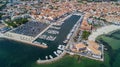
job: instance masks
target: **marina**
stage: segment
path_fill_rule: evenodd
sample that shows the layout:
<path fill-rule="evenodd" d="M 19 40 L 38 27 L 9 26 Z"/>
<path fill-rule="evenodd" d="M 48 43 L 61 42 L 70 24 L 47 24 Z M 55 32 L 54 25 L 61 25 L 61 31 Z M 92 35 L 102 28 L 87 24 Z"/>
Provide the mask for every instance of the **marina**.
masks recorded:
<path fill-rule="evenodd" d="M 44 57 L 38 57 L 42 60 L 40 60 L 38 58 L 37 63 L 41 63 L 54 61 L 58 59 L 63 56 L 66 52 L 64 52 L 65 46 L 66 48 L 67 43 L 62 42 L 65 40 L 66 40 L 67 36 L 69 40 L 70 39 L 69 36 L 73 34 L 76 26 L 78 22 L 79 23 L 82 23 L 78 20 L 82 20 L 81 17 L 81 15 L 74 15 L 74 14 L 65 20 L 58 26 L 57 26 L 53 24 L 54 27 L 51 26 L 48 30 L 47 30 L 40 36 L 39 37 L 39 38 L 34 41 L 42 42 L 46 43 L 48 47 L 49 48 L 45 49 L 45 51 L 49 51 L 49 53 L 46 53 Z M 68 26 L 67 27 L 68 24 L 70 25 Z M 68 23 L 72 23 L 70 24 Z M 58 28 L 59 27 L 59 30 Z"/>
<path fill-rule="evenodd" d="M 44 35 L 42 35 L 38 38 L 46 40 L 53 41 L 56 39 L 56 36 L 48 35 L 50 36 Z"/>

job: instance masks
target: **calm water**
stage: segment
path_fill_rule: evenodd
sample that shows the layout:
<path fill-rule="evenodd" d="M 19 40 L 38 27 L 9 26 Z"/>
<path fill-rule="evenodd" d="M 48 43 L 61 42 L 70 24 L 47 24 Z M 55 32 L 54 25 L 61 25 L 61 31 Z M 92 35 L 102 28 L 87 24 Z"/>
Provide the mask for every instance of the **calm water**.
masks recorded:
<path fill-rule="evenodd" d="M 43 50 L 39 53 L 43 55 L 40 55 L 40 59 L 45 59 L 45 56 L 53 55 L 51 56 L 56 57 L 54 53 L 52 52 L 59 50 L 57 49 L 58 45 L 67 45 L 62 42 L 66 39 L 66 37 L 74 25 L 80 18 L 80 16 L 74 15 L 72 16 L 64 21 L 65 23 L 62 25 L 60 30 L 58 30 L 59 32 L 59 34 L 53 36 L 57 36 L 55 40 L 56 41 L 51 41 L 40 39 L 38 37 L 37 41 L 46 43 L 48 46 L 48 48 L 44 50 Z M 49 34 L 46 32 L 42 34 L 52 35 L 50 34 Z M 51 29 L 51 28 L 50 27 L 50 29 Z M 44 53 L 43 54 L 43 52 L 44 52 Z"/>
<path fill-rule="evenodd" d="M 120 62 L 119 64 L 120 60 L 120 30 L 118 31 L 117 31 L 111 34 L 105 35 L 101 35 L 103 36 L 98 37 L 98 40 L 105 45 L 105 48 L 107 48 L 107 51 L 104 52 L 109 56 L 106 57 L 110 59 L 106 60 L 107 61 L 108 61 L 110 67 L 120 67 Z"/>
<path fill-rule="evenodd" d="M 50 41 L 39 39 L 37 39 L 37 41 L 41 41 L 46 43 L 48 44 L 48 48 L 47 49 L 39 48 L 34 46 L 30 46 L 30 45 L 18 42 L 17 42 L 10 40 L 4 39 L 0 39 L 0 67 L 23 67 L 23 66 L 25 67 L 26 63 L 27 65 L 32 63 L 35 62 L 37 62 L 35 61 L 39 59 L 37 58 L 45 59 L 45 56 L 51 55 L 55 57 L 55 54 L 54 56 L 53 51 L 56 51 L 59 44 L 63 44 L 63 42 L 65 39 L 67 35 L 70 31 L 76 22 L 79 20 L 80 16 L 74 15 L 72 16 L 68 19 L 67 19 L 63 22 L 66 22 L 62 25 L 60 30 L 58 31 L 60 32 L 55 41 L 53 42 L 54 41 Z"/>

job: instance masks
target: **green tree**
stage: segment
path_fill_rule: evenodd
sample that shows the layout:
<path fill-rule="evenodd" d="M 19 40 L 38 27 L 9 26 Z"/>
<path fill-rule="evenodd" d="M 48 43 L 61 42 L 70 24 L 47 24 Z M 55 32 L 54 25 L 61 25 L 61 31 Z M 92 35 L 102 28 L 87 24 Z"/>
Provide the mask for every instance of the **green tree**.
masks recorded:
<path fill-rule="evenodd" d="M 83 31 L 82 38 L 82 39 L 87 40 L 89 35 L 90 35 L 90 32 L 88 31 Z"/>

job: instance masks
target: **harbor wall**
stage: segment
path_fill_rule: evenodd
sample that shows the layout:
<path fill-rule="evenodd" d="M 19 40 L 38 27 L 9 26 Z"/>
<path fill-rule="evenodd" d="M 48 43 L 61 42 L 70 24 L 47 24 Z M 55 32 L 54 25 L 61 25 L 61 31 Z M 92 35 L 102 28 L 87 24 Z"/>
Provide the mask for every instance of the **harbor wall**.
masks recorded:
<path fill-rule="evenodd" d="M 48 46 L 40 44 L 36 44 L 32 42 L 34 38 L 34 37 L 27 36 L 23 35 L 10 32 L 7 32 L 3 34 L 4 35 L 0 37 L 3 38 L 4 38 L 16 41 L 26 43 L 31 45 L 40 47 L 41 48 L 47 48 Z"/>

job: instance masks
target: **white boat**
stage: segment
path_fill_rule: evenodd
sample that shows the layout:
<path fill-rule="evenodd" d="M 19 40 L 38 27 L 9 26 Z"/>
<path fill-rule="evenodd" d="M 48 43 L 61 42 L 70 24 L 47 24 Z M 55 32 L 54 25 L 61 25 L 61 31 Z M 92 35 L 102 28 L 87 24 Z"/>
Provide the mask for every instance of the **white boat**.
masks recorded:
<path fill-rule="evenodd" d="M 41 43 L 46 46 L 48 45 L 45 43 Z"/>
<path fill-rule="evenodd" d="M 60 46 L 59 44 L 58 49 L 61 49 L 61 45 Z"/>
<path fill-rule="evenodd" d="M 65 46 L 63 45 L 61 45 L 61 50 L 64 50 L 65 48 Z"/>
<path fill-rule="evenodd" d="M 44 57 L 47 59 L 48 59 L 48 56 Z"/>
<path fill-rule="evenodd" d="M 52 59 L 54 58 L 50 55 L 48 56 Z"/>
<path fill-rule="evenodd" d="M 59 55 L 63 52 L 61 50 L 57 50 L 57 52 Z"/>
<path fill-rule="evenodd" d="M 54 51 L 54 54 L 57 56 L 59 56 L 59 53 L 58 55 L 56 51 Z"/>
<path fill-rule="evenodd" d="M 69 40 L 64 40 L 63 43 L 67 43 L 68 41 Z"/>
<path fill-rule="evenodd" d="M 32 42 L 35 44 L 40 44 L 38 45 L 42 44 L 36 41 Z"/>
<path fill-rule="evenodd" d="M 72 35 L 72 33 L 69 33 L 67 36 L 67 40 L 68 38 L 69 40 Z"/>
<path fill-rule="evenodd" d="M 63 50 L 64 50 L 65 46 L 64 45 L 60 45 L 59 44 L 58 49 Z"/>

